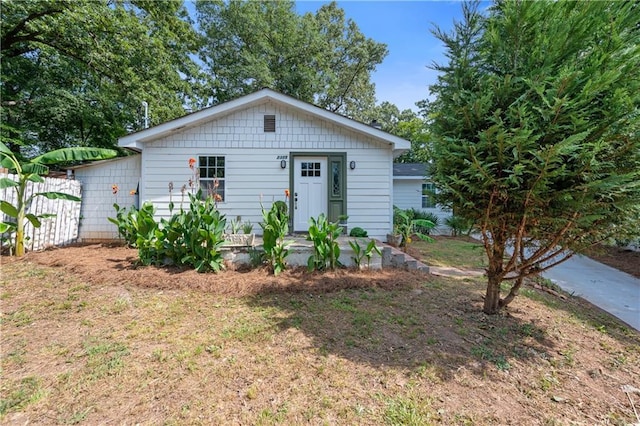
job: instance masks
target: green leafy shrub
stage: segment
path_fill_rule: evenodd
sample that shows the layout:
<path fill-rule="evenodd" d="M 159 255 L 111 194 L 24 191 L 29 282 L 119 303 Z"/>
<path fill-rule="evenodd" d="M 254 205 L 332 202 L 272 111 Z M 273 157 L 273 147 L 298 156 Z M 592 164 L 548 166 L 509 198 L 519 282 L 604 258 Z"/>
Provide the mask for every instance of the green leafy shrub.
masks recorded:
<path fill-rule="evenodd" d="M 402 250 L 406 252 L 408 246 L 412 241 L 412 237 L 415 236 L 425 241 L 430 242 L 434 241 L 428 235 L 418 231 L 418 227 L 431 229 L 435 226 L 432 222 L 424 219 L 412 219 L 404 210 L 398 210 L 394 212 L 394 233 L 401 235 L 402 239 L 400 243 Z"/>
<path fill-rule="evenodd" d="M 163 254 L 177 264 L 191 266 L 198 272 L 212 271 L 217 272 L 224 268 L 223 258 L 221 248 L 224 243 L 224 233 L 226 225 L 226 217 L 217 210 L 215 197 L 206 197 L 203 201 L 201 191 L 194 195 L 189 193 L 190 205 L 186 212 L 181 209 L 179 213 L 173 215 L 168 221 L 163 220 L 161 229 L 163 245 Z"/>
<path fill-rule="evenodd" d="M 359 238 L 366 238 L 368 235 L 367 231 L 362 228 L 358 227 L 355 227 L 350 231 L 349 236 Z"/>
<path fill-rule="evenodd" d="M 211 197 L 201 200 L 200 190 L 196 195 L 189 194 L 190 203 L 188 211 L 181 209 L 168 219 L 161 219 L 160 223 L 156 222 L 154 218 L 155 210 L 154 205 L 146 201 L 138 211 L 133 207 L 128 210 L 115 205 L 117 217 L 108 219 L 118 227 L 119 232 L 128 242 L 136 240 L 132 245 L 138 248 L 138 254 L 141 262 L 145 265 L 162 265 L 170 263 L 192 267 L 198 272 L 219 271 L 224 268 L 223 258 L 221 248 L 224 242 L 224 232 L 226 224 L 226 217 L 215 208 L 215 200 Z M 173 211 L 172 204 L 169 211 Z"/>
<path fill-rule="evenodd" d="M 288 209 L 286 203 L 282 201 L 275 201 L 270 210 L 267 210 L 261 205 L 263 220 L 260 224 L 263 231 L 263 239 L 264 259 L 275 275 L 277 275 L 281 272 L 286 269 L 286 258 L 289 254 L 288 246 L 292 243 L 289 241 L 285 241 L 285 237 L 288 233 L 288 220 L 289 222 Z"/>
<path fill-rule="evenodd" d="M 374 253 L 381 255 L 381 251 L 376 245 L 376 240 L 370 240 L 366 247 L 362 248 L 358 241 L 354 239 L 353 241 L 349 241 L 349 244 L 354 252 L 354 256 L 352 256 L 353 261 L 355 266 L 359 269 L 363 266 L 362 262 L 365 258 L 367 261 L 367 268 L 370 268 L 370 263 Z"/>
<path fill-rule="evenodd" d="M 314 253 L 308 258 L 308 270 L 319 270 L 334 269 L 341 265 L 339 261 L 340 249 L 337 240 L 342 233 L 343 228 L 336 222 L 329 222 L 324 214 L 320 214 L 317 220 L 312 217 L 309 220 L 309 233 L 307 240 L 313 242 L 314 248 Z"/>
<path fill-rule="evenodd" d="M 129 208 L 121 207 L 116 203 L 112 204 L 116 212 L 116 218 L 107 218 L 110 222 L 116 225 L 118 229 L 118 234 L 126 243 L 129 247 L 136 247 L 137 232 L 134 224 L 137 220 L 138 209 L 131 205 Z"/>
<path fill-rule="evenodd" d="M 138 255 L 142 264 L 147 265 L 161 265 L 164 261 L 162 246 L 162 234 L 159 229 L 158 223 L 154 220 L 155 209 L 152 203 L 146 201 L 134 216 L 132 213 L 132 219 L 130 223 L 135 229 L 129 232 L 134 232 L 136 236 L 136 240 L 135 245 L 138 249 Z"/>
<path fill-rule="evenodd" d="M 453 215 L 446 218 L 444 223 L 451 229 L 451 235 L 454 236 L 468 235 L 472 232 L 473 225 L 472 221 L 457 215 Z"/>
<path fill-rule="evenodd" d="M 415 219 L 427 220 L 433 224 L 433 226 L 428 227 L 417 225 L 415 226 L 416 231 L 426 235 L 429 235 L 432 230 L 439 224 L 439 217 L 434 213 L 416 209 L 412 208 L 413 209 L 406 210 L 406 212 L 412 220 Z"/>

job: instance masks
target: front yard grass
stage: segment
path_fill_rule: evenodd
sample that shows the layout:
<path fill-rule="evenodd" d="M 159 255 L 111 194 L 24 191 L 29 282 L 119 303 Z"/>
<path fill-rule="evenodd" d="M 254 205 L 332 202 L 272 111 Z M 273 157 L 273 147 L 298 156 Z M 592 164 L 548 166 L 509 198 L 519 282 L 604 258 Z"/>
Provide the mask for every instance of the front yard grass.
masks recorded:
<path fill-rule="evenodd" d="M 419 257 L 428 265 L 446 267 L 466 268 L 471 269 L 485 268 L 487 265 L 486 255 L 482 243 L 470 238 L 455 238 L 443 236 L 435 236 L 435 242 L 426 242 L 418 240 L 411 244 L 411 249 L 414 255 L 417 251 Z"/>
<path fill-rule="evenodd" d="M 436 424 L 628 424 L 637 421 L 622 385 L 640 386 L 640 336 L 617 321 L 572 297 L 550 308 L 544 301 L 558 299 L 541 291 L 533 298 L 519 297 L 503 315 L 487 316 L 481 313 L 483 279 L 455 280 L 394 272 L 393 279 L 400 282 L 412 279 L 419 284 L 385 286 L 386 274 L 349 272 L 335 275 L 335 289 L 312 287 L 319 275 L 286 272 L 277 278 L 291 283 L 292 288 L 241 296 L 218 294 L 213 289 L 225 279 L 223 275 L 199 275 L 137 267 L 124 272 L 129 252 L 103 248 L 83 253 L 96 259 L 86 272 L 73 262 L 82 262 L 81 250 L 66 254 L 67 249 L 32 256 L 2 265 L 0 300 L 2 304 L 1 335 L 0 422 L 26 424 L 304 424 L 423 425 Z M 274 278 L 259 270 L 245 274 L 272 289 Z M 370 287 L 346 288 L 343 282 L 361 279 L 371 283 Z M 211 288 L 193 281 L 193 288 L 179 284 L 197 279 L 210 280 Z M 640 396 L 629 394 L 638 408 Z M 476 258 L 466 265 L 478 265 Z"/>

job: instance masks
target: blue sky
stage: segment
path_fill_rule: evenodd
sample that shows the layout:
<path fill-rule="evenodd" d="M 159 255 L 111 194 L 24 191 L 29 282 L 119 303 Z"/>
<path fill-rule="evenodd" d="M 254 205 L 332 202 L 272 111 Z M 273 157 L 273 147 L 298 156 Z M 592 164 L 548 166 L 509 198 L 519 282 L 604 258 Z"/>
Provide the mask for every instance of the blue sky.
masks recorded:
<path fill-rule="evenodd" d="M 434 24 L 447 31 L 452 28 L 454 19 L 460 21 L 462 3 L 458 1 L 403 1 L 345 0 L 336 2 L 345 11 L 346 17 L 354 20 L 364 35 L 377 41 L 387 44 L 389 53 L 382 64 L 378 66 L 372 78 L 376 86 L 376 97 L 379 102 L 388 101 L 396 105 L 400 110 L 409 109 L 417 110 L 415 103 L 429 97 L 428 86 L 436 81 L 437 73 L 427 67 L 433 62 L 444 63 L 444 47 L 430 32 Z M 296 10 L 301 14 L 308 12 L 315 13 L 321 6 L 330 1 L 319 1 L 297 0 Z M 184 3 L 195 19 L 195 7 L 192 0 Z"/>
<path fill-rule="evenodd" d="M 434 24 L 449 32 L 453 25 L 453 20 L 461 20 L 461 2 L 455 1 L 337 1 L 338 5 L 345 10 L 346 17 L 353 19 L 365 36 L 386 44 L 389 52 L 382 64 L 378 67 L 372 78 L 376 86 L 376 95 L 378 102 L 388 101 L 396 105 L 400 110 L 409 109 L 417 110 L 414 103 L 429 97 L 428 85 L 435 83 L 437 73 L 427 67 L 434 61 L 441 63 L 445 61 L 443 44 L 433 36 L 430 31 Z M 296 6 L 299 13 L 314 12 L 326 2 L 320 1 L 297 1 Z"/>

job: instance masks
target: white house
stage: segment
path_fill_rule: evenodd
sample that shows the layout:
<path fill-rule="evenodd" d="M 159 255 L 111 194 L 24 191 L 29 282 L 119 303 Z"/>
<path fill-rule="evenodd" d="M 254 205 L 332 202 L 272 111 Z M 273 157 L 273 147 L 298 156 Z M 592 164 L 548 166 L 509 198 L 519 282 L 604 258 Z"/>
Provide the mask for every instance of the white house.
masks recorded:
<path fill-rule="evenodd" d="M 447 210 L 436 204 L 432 195 L 436 190 L 434 183 L 429 180 L 427 168 L 426 164 L 414 163 L 398 163 L 393 165 L 393 202 L 395 206 L 401 209 L 410 209 L 421 210 L 436 215 L 439 219 L 439 223 L 436 231 L 444 232 L 446 228 L 444 224 L 447 217 L 451 216 L 451 211 Z"/>
<path fill-rule="evenodd" d="M 373 237 L 382 238 L 392 230 L 392 213 L 394 198 L 393 159 L 410 148 L 408 141 L 364 124 L 269 89 L 263 89 L 254 93 L 120 138 L 118 145 L 135 152 L 133 156 L 74 167 L 75 178 L 83 184 L 82 218 L 79 233 L 79 240 L 108 239 L 117 237 L 116 227 L 106 219 L 115 215 L 113 202 L 122 206 L 149 201 L 154 204 L 158 217 L 169 217 L 169 201 L 177 205 L 188 202 L 181 190 L 195 191 L 198 184 L 207 192 L 215 191 L 220 199 L 217 207 L 229 218 L 253 222 L 255 232 L 260 233 L 261 203 L 268 209 L 274 200 L 285 200 L 285 190 L 291 194 L 286 200 L 290 207 L 291 225 L 294 232 L 307 231 L 309 218 L 324 213 L 333 221 L 344 215 L 348 216 L 347 228 L 362 227 Z M 118 194 L 112 193 L 112 185 L 118 185 Z"/>

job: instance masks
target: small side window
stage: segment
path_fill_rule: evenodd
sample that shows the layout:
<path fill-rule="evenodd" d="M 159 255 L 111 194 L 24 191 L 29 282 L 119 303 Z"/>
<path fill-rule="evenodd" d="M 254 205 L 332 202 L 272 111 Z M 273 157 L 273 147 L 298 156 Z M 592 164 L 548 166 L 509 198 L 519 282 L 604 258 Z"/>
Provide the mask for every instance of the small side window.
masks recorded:
<path fill-rule="evenodd" d="M 435 185 L 432 183 L 422 183 L 422 208 L 435 208 L 436 206 L 434 199 L 435 189 Z"/>

